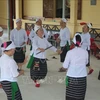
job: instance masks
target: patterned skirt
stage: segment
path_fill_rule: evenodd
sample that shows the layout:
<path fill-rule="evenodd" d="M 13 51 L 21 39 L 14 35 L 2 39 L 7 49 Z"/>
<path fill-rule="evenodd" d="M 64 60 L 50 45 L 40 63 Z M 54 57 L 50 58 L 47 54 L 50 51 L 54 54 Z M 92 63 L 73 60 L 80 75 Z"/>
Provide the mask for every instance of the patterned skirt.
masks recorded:
<path fill-rule="evenodd" d="M 86 77 L 76 78 L 71 77 L 67 77 L 68 81 L 68 84 L 66 86 L 66 100 L 84 100 L 86 91 L 87 82 Z"/>
<path fill-rule="evenodd" d="M 22 100 L 22 98 L 20 90 L 18 86 L 17 82 L 12 82 L 6 81 L 2 81 L 1 83 L 2 87 L 5 92 L 7 96 L 7 100 Z"/>
<path fill-rule="evenodd" d="M 30 69 L 30 75 L 32 80 L 37 80 L 44 79 L 46 77 L 47 73 L 47 66 L 46 59 L 42 59 L 34 58 L 33 64 L 32 65 Z"/>
<path fill-rule="evenodd" d="M 23 63 L 25 59 L 25 51 L 24 53 L 23 48 L 16 48 L 14 55 L 14 59 L 16 62 L 17 63 Z"/>

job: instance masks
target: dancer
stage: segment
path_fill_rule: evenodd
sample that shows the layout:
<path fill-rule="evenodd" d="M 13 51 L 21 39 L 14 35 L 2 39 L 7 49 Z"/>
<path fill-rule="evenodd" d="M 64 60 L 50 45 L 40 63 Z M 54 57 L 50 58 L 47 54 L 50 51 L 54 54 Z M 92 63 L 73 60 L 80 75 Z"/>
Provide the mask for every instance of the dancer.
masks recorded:
<path fill-rule="evenodd" d="M 95 71 L 91 68 L 90 63 L 90 44 L 91 46 L 90 37 L 89 30 L 92 26 L 92 24 L 91 23 L 87 23 L 83 26 L 82 31 L 83 29 L 82 38 L 83 42 L 82 40 L 82 46 L 81 47 L 86 50 L 87 50 L 89 55 L 87 67 L 89 68 L 89 72 L 88 75 L 91 74 L 93 73 L 91 72 Z"/>
<path fill-rule="evenodd" d="M 60 61 L 63 63 L 64 62 L 67 51 L 70 49 L 70 45 L 69 47 L 70 43 L 70 32 L 68 28 L 67 26 L 66 28 L 66 24 L 67 20 L 64 18 L 62 18 L 60 24 L 61 28 L 60 31 L 60 35 L 57 40 L 58 44 L 60 41 L 60 45 L 62 53 L 61 53 L 60 57 Z M 59 72 L 64 72 L 67 70 L 63 70 L 62 66 L 59 70 Z"/>
<path fill-rule="evenodd" d="M 84 100 L 85 98 L 86 89 L 87 83 L 87 77 L 86 79 L 87 75 L 86 65 L 88 62 L 88 52 L 80 47 L 82 43 L 82 39 L 80 34 L 76 34 L 73 40 L 74 44 L 75 44 L 75 48 L 71 49 L 73 50 L 68 51 L 64 62 L 63 65 L 64 68 L 67 69 L 66 80 L 66 100 Z"/>
<path fill-rule="evenodd" d="M 46 77 L 47 73 L 47 69 L 46 54 L 46 49 L 50 49 L 54 51 L 55 52 L 61 53 L 61 51 L 56 49 L 56 48 L 51 45 L 47 40 L 47 38 L 46 40 L 43 36 L 43 28 L 39 27 L 41 26 L 36 26 L 38 27 L 35 27 L 35 31 L 37 35 L 38 36 L 35 36 L 32 42 L 32 47 L 34 55 L 34 59 L 32 64 L 30 70 L 31 79 L 34 80 L 35 84 L 36 87 L 40 87 L 40 79 L 44 79 Z"/>
<path fill-rule="evenodd" d="M 25 73 L 24 72 L 23 70 L 22 70 L 18 72 L 18 67 L 16 63 L 11 57 L 11 55 L 12 57 L 15 51 L 15 46 L 13 42 L 12 41 L 8 41 L 8 42 L 3 43 L 1 46 L 4 53 L 1 57 L 0 60 L 0 65 L 1 75 L 0 80 L 2 87 L 5 92 L 7 96 L 7 100 L 22 100 L 22 98 L 19 87 L 17 81 L 17 77 Z"/>
<path fill-rule="evenodd" d="M 1 47 L 2 43 L 2 40 L 0 38 L 0 58 L 2 55 L 2 51 Z M 3 33 L 3 29 L 4 28 L 0 27 L 0 37 L 2 37 Z M 2 88 L 2 85 L 0 83 L 0 88 Z"/>

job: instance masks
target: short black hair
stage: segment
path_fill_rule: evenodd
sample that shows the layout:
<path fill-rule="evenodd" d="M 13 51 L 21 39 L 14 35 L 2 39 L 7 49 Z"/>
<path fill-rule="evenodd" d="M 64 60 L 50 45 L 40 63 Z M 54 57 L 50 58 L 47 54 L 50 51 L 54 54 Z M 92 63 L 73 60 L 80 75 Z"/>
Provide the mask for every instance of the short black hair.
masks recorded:
<path fill-rule="evenodd" d="M 82 40 L 80 35 L 76 35 L 75 38 L 76 38 L 76 42 L 79 42 L 81 43 Z M 79 47 L 80 46 L 76 43 L 75 46 Z"/>

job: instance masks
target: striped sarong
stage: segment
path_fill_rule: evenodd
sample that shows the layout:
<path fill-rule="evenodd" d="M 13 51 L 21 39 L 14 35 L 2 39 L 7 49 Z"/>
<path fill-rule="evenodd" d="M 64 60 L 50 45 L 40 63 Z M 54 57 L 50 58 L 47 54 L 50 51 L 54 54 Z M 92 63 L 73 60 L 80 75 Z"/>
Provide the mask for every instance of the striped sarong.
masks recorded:
<path fill-rule="evenodd" d="M 1 82 L 2 86 L 2 87 L 5 92 L 7 96 L 7 99 L 10 100 L 22 100 L 22 98 L 19 87 L 18 86 L 17 82 L 11 82 L 7 81 L 3 81 Z"/>
<path fill-rule="evenodd" d="M 44 79 L 46 77 L 47 73 L 47 66 L 46 59 L 42 59 L 34 58 L 33 63 L 30 69 L 30 75 L 32 80 L 38 80 L 36 79 L 40 80 L 38 79 Z"/>
<path fill-rule="evenodd" d="M 66 85 L 67 83 L 66 88 L 66 100 L 84 100 L 85 96 L 87 83 L 86 78 L 86 77 L 79 78 L 67 77 Z"/>

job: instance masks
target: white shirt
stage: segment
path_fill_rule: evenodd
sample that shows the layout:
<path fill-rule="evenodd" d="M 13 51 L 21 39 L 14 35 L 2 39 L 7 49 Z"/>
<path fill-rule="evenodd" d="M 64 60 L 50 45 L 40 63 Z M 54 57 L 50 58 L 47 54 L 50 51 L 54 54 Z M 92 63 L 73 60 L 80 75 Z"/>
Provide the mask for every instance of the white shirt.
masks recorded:
<path fill-rule="evenodd" d="M 16 28 L 11 31 L 10 40 L 13 41 L 17 48 L 18 47 L 24 47 L 21 45 L 25 42 L 27 42 L 27 38 L 28 40 L 26 32 L 24 29 L 17 30 Z"/>
<path fill-rule="evenodd" d="M 2 40 L 0 38 L 0 57 L 2 55 L 2 51 L 1 47 L 2 43 Z"/>
<path fill-rule="evenodd" d="M 29 35 L 29 40 L 30 38 L 31 42 L 34 37 L 35 35 L 36 37 L 36 34 L 33 29 L 32 29 Z"/>
<path fill-rule="evenodd" d="M 34 53 L 34 57 L 44 59 L 46 58 L 46 51 L 42 52 L 38 54 L 37 53 L 41 51 L 36 49 L 41 48 L 46 49 L 48 47 L 52 46 L 47 40 L 46 38 L 41 38 L 37 36 L 36 35 L 33 39 L 32 44 L 32 50 Z M 54 51 L 55 53 L 57 49 L 54 47 L 49 48 Z"/>
<path fill-rule="evenodd" d="M 18 67 L 16 63 L 12 58 L 5 54 L 3 54 L 0 59 L 0 68 L 1 74 L 0 72 L 1 76 L 0 74 L 1 78 L 0 76 L 0 81 L 5 81 L 16 82 L 17 80 L 17 76 L 19 75 L 18 70 L 17 72 Z"/>
<path fill-rule="evenodd" d="M 61 41 L 60 42 L 60 46 L 63 47 L 67 44 L 67 40 L 68 41 L 70 46 L 70 32 L 68 28 L 67 27 L 63 29 L 60 29 L 60 36 L 59 37 Z"/>
<path fill-rule="evenodd" d="M 81 48 L 77 47 L 75 47 L 75 48 L 69 51 L 68 52 L 66 56 L 65 60 L 63 64 L 63 67 L 68 69 L 68 70 L 66 75 L 70 77 L 86 77 L 87 75 L 86 65 L 88 62 L 88 52 L 85 50 Z"/>
<path fill-rule="evenodd" d="M 32 29 L 29 35 L 29 39 L 31 40 L 31 43 L 33 39 L 36 35 L 37 37 L 37 35 L 33 29 Z M 43 37 L 44 35 L 47 40 L 48 38 L 48 34 L 45 28 L 43 28 L 44 33 Z"/>
<path fill-rule="evenodd" d="M 87 33 L 82 33 L 82 46 L 81 47 L 86 50 L 90 50 L 90 43 L 91 45 L 90 40 L 90 36 L 89 32 Z"/>

